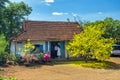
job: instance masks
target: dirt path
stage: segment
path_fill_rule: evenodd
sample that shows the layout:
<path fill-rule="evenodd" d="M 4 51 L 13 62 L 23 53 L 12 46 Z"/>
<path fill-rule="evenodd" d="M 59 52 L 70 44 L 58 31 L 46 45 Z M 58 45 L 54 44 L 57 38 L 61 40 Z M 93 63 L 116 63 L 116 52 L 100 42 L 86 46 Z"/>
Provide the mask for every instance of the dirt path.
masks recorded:
<path fill-rule="evenodd" d="M 90 68 L 74 67 L 69 65 L 65 65 L 65 64 L 63 65 L 50 65 L 52 66 L 45 65 L 34 67 L 30 67 L 16 66 L 12 66 L 8 68 L 5 69 L 5 71 L 6 73 L 2 75 L 9 76 L 15 76 L 15 77 L 19 79 L 17 80 L 120 80 L 120 68 L 118 69 L 94 69 Z M 111 58 L 110 61 L 117 62 L 115 63 L 120 64 L 120 58 Z M 0 73 L 1 75 L 1 71 Z"/>

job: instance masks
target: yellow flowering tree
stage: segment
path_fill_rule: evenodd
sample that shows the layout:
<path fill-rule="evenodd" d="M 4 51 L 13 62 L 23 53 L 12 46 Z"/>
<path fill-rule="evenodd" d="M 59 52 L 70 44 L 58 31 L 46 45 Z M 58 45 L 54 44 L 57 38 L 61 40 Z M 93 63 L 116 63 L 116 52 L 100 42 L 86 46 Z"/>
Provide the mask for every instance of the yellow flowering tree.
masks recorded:
<path fill-rule="evenodd" d="M 26 44 L 24 44 L 24 49 L 20 49 L 20 52 L 21 50 L 23 55 L 21 55 L 22 59 L 26 62 L 23 64 L 29 64 L 31 61 L 32 63 L 32 61 L 34 57 L 34 55 L 29 53 L 31 53 L 31 52 L 35 47 L 30 41 L 30 39 L 28 39 Z"/>
<path fill-rule="evenodd" d="M 20 52 L 21 50 L 25 56 L 26 55 L 32 51 L 35 47 L 30 41 L 30 39 L 28 39 L 26 44 L 24 45 L 24 49 L 22 51 L 20 48 Z"/>
<path fill-rule="evenodd" d="M 84 27 L 84 29 L 80 34 L 76 34 L 73 39 L 73 40 L 70 41 L 66 46 L 66 48 L 68 52 L 71 55 L 69 56 L 76 57 L 80 55 L 84 56 L 84 57 L 87 62 L 88 58 L 96 58 L 97 60 L 104 61 L 104 60 L 109 58 L 110 56 L 110 52 L 112 49 L 112 45 L 114 44 L 114 40 L 111 38 L 105 38 L 102 36 L 105 32 L 102 27 L 104 25 L 102 24 L 99 24 L 95 25 L 91 25 Z"/>

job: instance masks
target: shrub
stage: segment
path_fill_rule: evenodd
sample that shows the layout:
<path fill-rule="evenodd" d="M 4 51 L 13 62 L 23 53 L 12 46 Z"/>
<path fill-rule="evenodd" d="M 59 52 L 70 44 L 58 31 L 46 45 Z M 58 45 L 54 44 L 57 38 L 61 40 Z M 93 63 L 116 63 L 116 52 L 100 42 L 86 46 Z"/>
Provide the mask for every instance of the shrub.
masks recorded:
<path fill-rule="evenodd" d="M 6 56 L 7 52 L 6 54 L 5 49 L 8 43 L 7 42 L 5 39 L 5 36 L 4 35 L 0 35 L 0 63 L 2 64 L 6 62 Z"/>
<path fill-rule="evenodd" d="M 9 79 L 5 78 L 7 77 L 0 76 L 0 80 L 17 80 L 17 79 L 13 77 L 9 77 Z"/>
<path fill-rule="evenodd" d="M 46 63 L 50 61 L 50 54 L 49 53 L 45 53 L 43 57 L 45 62 Z"/>
<path fill-rule="evenodd" d="M 13 64 L 14 65 L 19 63 L 21 59 L 20 60 L 20 55 L 18 54 L 15 55 L 11 53 L 7 55 L 7 63 L 9 64 Z"/>
<path fill-rule="evenodd" d="M 29 64 L 35 61 L 39 61 L 38 57 L 33 54 L 25 54 L 27 55 L 23 55 L 21 56 L 21 60 L 22 60 L 26 63 L 24 64 Z"/>

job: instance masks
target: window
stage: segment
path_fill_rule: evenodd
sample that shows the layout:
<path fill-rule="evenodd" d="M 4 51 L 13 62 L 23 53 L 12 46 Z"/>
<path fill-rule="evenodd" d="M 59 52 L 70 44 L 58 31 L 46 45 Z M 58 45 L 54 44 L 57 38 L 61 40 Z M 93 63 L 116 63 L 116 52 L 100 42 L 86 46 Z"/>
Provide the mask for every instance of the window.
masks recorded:
<path fill-rule="evenodd" d="M 37 53 L 42 52 L 43 52 L 43 44 L 39 44 L 35 45 L 35 48 L 33 52 Z"/>
<path fill-rule="evenodd" d="M 43 52 L 43 45 L 41 43 L 39 46 L 40 52 Z"/>

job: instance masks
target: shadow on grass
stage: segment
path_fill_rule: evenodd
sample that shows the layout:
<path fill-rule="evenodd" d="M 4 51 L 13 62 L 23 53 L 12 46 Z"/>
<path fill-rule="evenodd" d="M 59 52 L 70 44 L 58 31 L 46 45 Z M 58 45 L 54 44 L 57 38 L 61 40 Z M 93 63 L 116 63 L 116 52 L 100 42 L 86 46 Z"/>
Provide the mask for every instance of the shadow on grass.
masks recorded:
<path fill-rule="evenodd" d="M 107 61 L 105 62 L 109 65 L 104 69 L 114 69 L 112 70 L 120 69 L 120 64 L 115 63 L 113 62 Z"/>
<path fill-rule="evenodd" d="M 56 65 L 69 64 L 74 66 L 83 67 L 91 68 L 102 69 L 114 69 L 112 70 L 120 69 L 120 64 L 114 63 L 115 62 L 106 61 L 102 61 L 104 62 L 93 60 L 89 60 L 86 64 L 86 62 L 82 60 L 73 61 L 69 60 L 71 61 L 67 60 L 69 61 L 54 61 L 54 65 Z"/>
<path fill-rule="evenodd" d="M 73 60 L 68 59 L 60 59 L 62 60 L 56 59 L 54 59 L 49 62 L 45 63 L 41 62 L 43 63 L 32 64 L 26 65 L 22 65 L 20 66 L 25 66 L 31 68 L 35 68 L 44 66 L 48 66 L 61 65 L 66 64 L 80 67 L 94 68 L 99 69 L 114 69 L 112 70 L 120 69 L 120 64 L 114 63 L 115 62 L 106 61 L 100 62 L 102 61 L 92 60 L 88 60 L 87 64 L 84 60 L 78 59 L 74 59 L 76 60 L 72 59 Z"/>
<path fill-rule="evenodd" d="M 53 63 L 52 62 L 44 63 L 40 62 L 42 63 L 36 63 L 24 64 L 19 64 L 19 66 L 32 69 L 40 68 L 44 66 L 53 66 Z"/>
<path fill-rule="evenodd" d="M 10 66 L 6 64 L 2 64 L 1 63 L 0 68 L 6 68 Z"/>
<path fill-rule="evenodd" d="M 50 61 L 49 63 L 35 63 L 23 64 L 24 63 L 20 64 L 4 64 L 0 65 L 0 71 L 3 71 L 3 69 L 8 68 L 12 66 L 19 66 L 25 68 L 23 67 L 32 69 L 39 68 L 46 65 L 47 66 L 53 66 L 53 63 L 52 65 Z"/>

